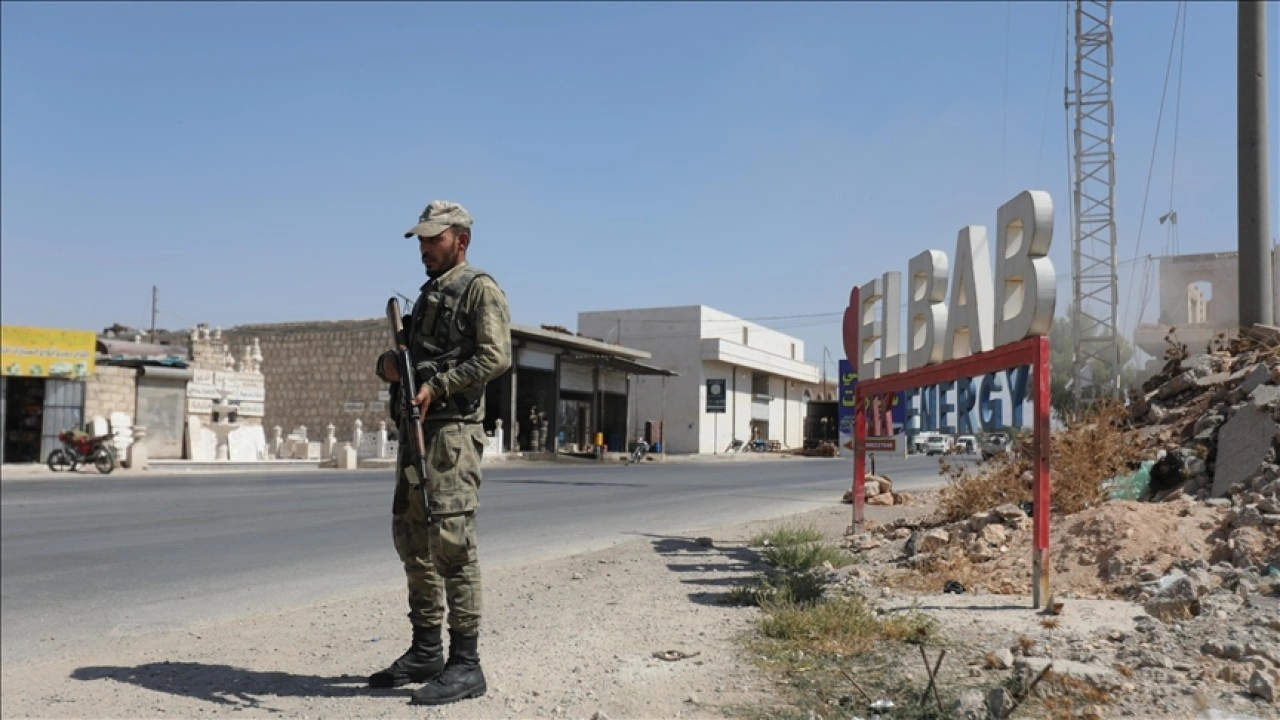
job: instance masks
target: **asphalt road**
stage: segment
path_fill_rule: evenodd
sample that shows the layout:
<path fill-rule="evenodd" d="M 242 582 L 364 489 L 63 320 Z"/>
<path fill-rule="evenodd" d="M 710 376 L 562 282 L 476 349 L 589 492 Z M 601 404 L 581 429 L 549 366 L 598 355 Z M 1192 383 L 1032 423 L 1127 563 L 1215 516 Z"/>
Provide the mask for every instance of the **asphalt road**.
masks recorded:
<path fill-rule="evenodd" d="M 316 471 L 264 474 L 92 475 L 0 482 L 0 649 L 6 664 L 33 661 L 125 635 L 183 628 L 401 586 L 403 577 L 390 535 L 391 471 Z M 783 516 L 837 503 L 849 481 L 850 461 L 793 458 L 780 460 L 594 466 L 536 463 L 486 467 L 479 514 L 480 559 L 489 569 L 588 551 L 643 537 L 686 534 L 707 527 Z M 879 470 L 894 477 L 895 490 L 922 489 L 939 483 L 935 458 L 880 459 Z"/>

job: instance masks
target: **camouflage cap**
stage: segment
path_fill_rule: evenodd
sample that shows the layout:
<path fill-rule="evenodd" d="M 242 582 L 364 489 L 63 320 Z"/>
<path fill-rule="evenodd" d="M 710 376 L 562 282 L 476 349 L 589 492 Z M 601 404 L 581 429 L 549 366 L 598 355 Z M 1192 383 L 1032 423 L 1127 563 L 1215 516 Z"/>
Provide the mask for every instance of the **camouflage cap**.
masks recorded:
<path fill-rule="evenodd" d="M 438 235 L 451 226 L 471 227 L 473 222 L 471 216 L 460 204 L 448 201 L 434 200 L 429 203 L 420 216 L 418 224 L 405 233 L 404 238 L 410 238 L 416 236 L 432 237 Z"/>

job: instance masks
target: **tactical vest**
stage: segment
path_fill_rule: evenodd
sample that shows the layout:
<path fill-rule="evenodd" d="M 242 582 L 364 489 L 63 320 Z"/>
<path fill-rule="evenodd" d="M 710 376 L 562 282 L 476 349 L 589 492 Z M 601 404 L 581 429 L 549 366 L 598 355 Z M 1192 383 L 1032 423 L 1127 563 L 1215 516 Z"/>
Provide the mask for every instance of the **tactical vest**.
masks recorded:
<path fill-rule="evenodd" d="M 443 284 L 433 281 L 425 285 L 406 326 L 411 329 L 409 340 L 411 358 L 414 363 L 418 384 L 424 384 L 437 375 L 450 370 L 474 355 L 477 347 L 475 326 L 466 313 L 460 312 L 462 301 L 471 285 L 478 277 L 491 277 L 486 273 L 468 264 L 450 271 L 448 280 Z M 441 421 L 481 422 L 484 418 L 484 389 L 482 385 L 464 390 L 448 397 L 434 400 L 425 417 L 426 422 Z"/>

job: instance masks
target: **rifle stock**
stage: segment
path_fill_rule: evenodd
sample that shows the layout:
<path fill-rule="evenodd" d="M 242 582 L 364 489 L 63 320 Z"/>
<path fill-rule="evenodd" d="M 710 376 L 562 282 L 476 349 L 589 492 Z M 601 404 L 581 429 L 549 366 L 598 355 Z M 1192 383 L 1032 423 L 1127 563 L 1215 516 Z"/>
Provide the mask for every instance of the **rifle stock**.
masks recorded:
<path fill-rule="evenodd" d="M 429 521 L 431 516 L 427 481 L 426 451 L 421 410 L 413 401 L 417 394 L 419 386 L 408 349 L 408 337 L 404 328 L 398 300 L 393 297 L 387 303 L 386 312 L 391 331 L 399 378 L 401 437 L 409 440 L 412 444 L 413 464 L 412 469 L 417 476 L 423 499 L 426 516 Z"/>

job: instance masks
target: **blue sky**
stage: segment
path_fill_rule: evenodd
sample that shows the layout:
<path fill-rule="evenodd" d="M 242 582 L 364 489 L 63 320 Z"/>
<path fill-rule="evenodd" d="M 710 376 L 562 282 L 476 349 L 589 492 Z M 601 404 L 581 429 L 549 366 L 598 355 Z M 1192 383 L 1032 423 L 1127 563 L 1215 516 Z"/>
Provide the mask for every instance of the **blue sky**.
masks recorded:
<path fill-rule="evenodd" d="M 148 325 L 152 285 L 159 285 L 161 327 L 377 317 L 392 290 L 412 295 L 424 278 L 413 243 L 401 237 L 430 198 L 460 200 L 477 218 L 471 259 L 500 279 L 517 323 L 575 326 L 578 311 L 702 303 L 785 330 L 806 341 L 809 361 L 840 354 L 840 316 L 850 290 L 931 247 L 953 254 L 956 232 L 966 224 L 994 225 L 997 207 L 1024 187 L 1049 190 L 1057 205 L 1053 257 L 1059 276 L 1059 314 L 1069 302 L 1070 251 L 1066 119 L 1063 103 L 1064 3 L 660 4 L 4 3 L 0 12 L 0 306 L 4 323 L 99 330 L 113 323 Z M 1136 313 L 1134 255 L 1163 254 L 1168 236 L 1155 219 L 1168 209 L 1171 182 L 1183 253 L 1235 249 L 1235 3 L 1192 3 L 1187 27 L 1176 175 L 1170 172 L 1175 85 L 1170 85 L 1141 242 L 1136 238 L 1177 4 L 1151 2 L 1114 6 L 1121 303 Z M 1272 235 L 1277 234 L 1280 12 L 1269 11 Z"/>

